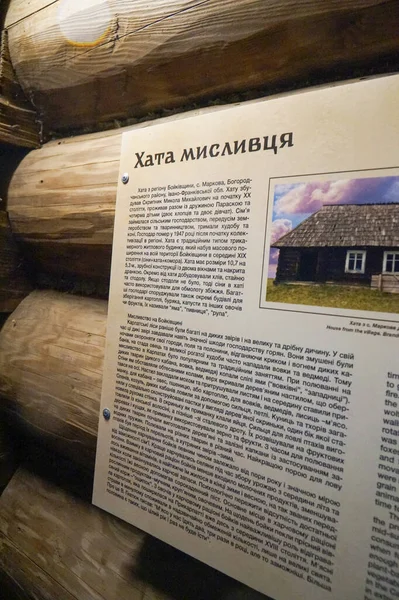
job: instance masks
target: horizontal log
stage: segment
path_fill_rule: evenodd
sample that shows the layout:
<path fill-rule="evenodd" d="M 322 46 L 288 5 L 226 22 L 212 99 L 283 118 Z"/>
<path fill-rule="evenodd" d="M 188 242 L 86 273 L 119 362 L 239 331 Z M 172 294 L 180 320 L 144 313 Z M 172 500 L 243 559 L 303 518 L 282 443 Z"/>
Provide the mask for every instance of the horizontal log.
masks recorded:
<path fill-rule="evenodd" d="M 68 290 L 82 292 L 94 282 L 97 292 L 102 296 L 107 295 L 110 271 L 114 219 L 122 136 L 125 131 L 151 126 L 149 122 L 109 131 L 54 140 L 27 154 L 13 174 L 8 191 L 8 209 L 11 226 L 15 236 L 25 247 L 25 256 L 31 260 L 31 270 L 51 274 L 50 282 L 55 288 L 55 279 L 66 276 Z M 212 107 L 157 120 L 157 123 L 183 119 L 194 114 L 203 114 L 220 110 L 220 107 Z M 74 286 L 76 277 L 80 277 L 79 287 Z M 69 282 L 69 275 L 74 282 Z"/>
<path fill-rule="evenodd" d="M 95 293 L 107 297 L 110 270 L 114 215 L 122 133 L 126 129 L 119 129 L 109 132 L 75 137 L 47 143 L 43 147 L 28 154 L 14 173 L 8 192 L 8 211 L 12 229 L 30 263 L 30 272 L 47 273 L 50 278 L 50 286 L 80 292 L 92 281 L 95 285 Z"/>
<path fill-rule="evenodd" d="M 208 567 L 145 534 L 141 531 L 94 507 L 82 497 L 79 472 L 68 473 L 68 466 L 60 464 L 57 471 L 62 474 L 62 479 L 50 472 L 33 472 L 21 467 L 14 476 L 0 499 L 0 586 L 4 581 L 10 588 L 9 600 L 15 588 L 18 593 L 17 598 L 43 600 L 164 600 L 267 600 L 265 596 L 253 591 Z"/>
<path fill-rule="evenodd" d="M 137 556 L 145 537 L 140 531 L 97 509 L 40 477 L 23 469 L 19 469 L 0 499 L 0 578 L 15 582 L 25 593 L 28 598 L 51 600 L 55 598 L 63 600 L 114 600 L 118 597 L 134 600 L 143 600 L 146 585 L 135 572 Z"/>
<path fill-rule="evenodd" d="M 224 94 L 264 88 L 289 87 L 314 81 L 351 77 L 355 69 L 362 75 L 396 68 L 398 54 L 399 4 L 394 0 L 271 0 L 155 0 L 150 3 L 140 0 L 133 3 L 126 0 L 92 0 L 88 6 L 79 1 L 47 0 L 11 0 L 6 20 L 12 62 L 25 92 L 31 98 L 50 129 L 61 130 L 72 127 L 92 126 L 104 121 L 147 114 L 151 111 L 182 106 Z"/>
<path fill-rule="evenodd" d="M 4 313 L 12 312 L 18 305 L 20 301 L 32 291 L 31 279 L 27 264 L 22 257 L 21 252 L 12 233 L 6 210 L 6 203 L 7 193 L 11 177 L 23 157 L 27 154 L 27 149 L 0 143 L 0 261 L 0 325 L 4 319 Z"/>
<path fill-rule="evenodd" d="M 81 136 L 47 143 L 40 149 L 30 152 L 23 160 L 13 176 L 8 193 L 8 209 L 14 233 L 24 242 L 53 242 L 77 245 L 111 246 L 112 242 L 114 211 L 118 178 L 122 132 L 127 129 L 118 129 L 110 133 Z"/>
<path fill-rule="evenodd" d="M 106 325 L 107 305 L 105 301 L 69 296 L 54 292 L 33 292 L 19 306 L 9 318 L 0 332 L 0 407 L 28 432 L 36 435 L 56 449 L 92 470 L 94 463 L 101 391 Z"/>

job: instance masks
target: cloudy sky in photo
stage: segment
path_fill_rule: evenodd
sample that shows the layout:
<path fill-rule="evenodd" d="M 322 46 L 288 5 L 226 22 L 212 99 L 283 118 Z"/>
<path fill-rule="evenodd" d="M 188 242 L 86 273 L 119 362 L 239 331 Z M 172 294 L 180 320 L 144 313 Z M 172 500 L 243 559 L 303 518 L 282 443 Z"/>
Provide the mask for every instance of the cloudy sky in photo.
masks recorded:
<path fill-rule="evenodd" d="M 274 193 L 273 216 L 271 238 L 272 244 L 294 228 L 311 215 L 327 204 L 361 204 L 399 202 L 399 176 L 391 176 L 389 177 L 346 179 L 337 179 L 326 181 L 276 184 Z M 269 278 L 274 278 L 276 270 L 279 250 L 271 248 L 269 263 Z"/>

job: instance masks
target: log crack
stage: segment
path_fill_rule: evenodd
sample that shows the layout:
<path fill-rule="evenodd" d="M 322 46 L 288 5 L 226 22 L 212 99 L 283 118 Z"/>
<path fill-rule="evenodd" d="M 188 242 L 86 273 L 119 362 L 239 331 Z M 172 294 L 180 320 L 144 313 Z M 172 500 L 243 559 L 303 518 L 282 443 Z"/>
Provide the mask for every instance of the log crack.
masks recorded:
<path fill-rule="evenodd" d="M 210 0 L 202 0 L 194 5 L 171 13 L 165 16 L 155 20 L 134 30 L 122 35 L 118 35 L 116 39 L 112 40 L 113 41 L 108 40 L 101 43 L 84 51 L 82 51 L 76 59 L 71 59 L 71 64 L 75 61 L 80 59 L 82 55 L 87 54 L 94 51 L 103 46 L 106 46 L 113 43 L 113 49 L 114 49 L 118 41 L 130 36 L 134 35 L 155 25 L 170 19 L 174 17 L 193 10 L 203 5 L 208 4 L 212 1 Z M 118 24 L 118 27 L 117 32 L 119 28 Z M 118 22 L 118 16 L 117 19 Z"/>

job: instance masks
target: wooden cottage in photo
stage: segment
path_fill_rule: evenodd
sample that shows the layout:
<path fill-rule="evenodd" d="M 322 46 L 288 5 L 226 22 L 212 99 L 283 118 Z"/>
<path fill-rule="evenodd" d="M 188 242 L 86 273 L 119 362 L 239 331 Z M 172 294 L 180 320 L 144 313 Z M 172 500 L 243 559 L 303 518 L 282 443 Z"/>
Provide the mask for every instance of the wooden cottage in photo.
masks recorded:
<path fill-rule="evenodd" d="M 326 205 L 301 223 L 294 229 L 272 244 L 272 248 L 279 248 L 279 255 L 275 283 L 299 281 L 306 282 L 328 282 L 371 285 L 385 291 L 399 292 L 399 203 L 386 203 L 384 204 L 360 204 Z"/>

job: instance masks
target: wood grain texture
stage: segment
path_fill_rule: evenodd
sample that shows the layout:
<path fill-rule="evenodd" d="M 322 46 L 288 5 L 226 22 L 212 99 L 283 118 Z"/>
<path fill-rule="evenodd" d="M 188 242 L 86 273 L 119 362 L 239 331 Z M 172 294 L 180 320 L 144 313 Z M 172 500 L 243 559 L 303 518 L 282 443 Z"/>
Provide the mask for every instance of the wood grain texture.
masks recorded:
<path fill-rule="evenodd" d="M 61 130 L 150 112 L 234 92 L 267 87 L 288 86 L 314 78 L 336 77 L 337 72 L 349 78 L 353 68 L 383 70 L 387 61 L 398 65 L 399 37 L 399 4 L 394 0 L 300 0 L 171 0 L 137 1 L 132 3 L 127 0 L 93 0 L 89 6 L 77 1 L 11 0 L 6 22 L 13 65 L 24 89 L 44 117 L 50 129 Z"/>
<path fill-rule="evenodd" d="M 96 293 L 106 298 L 109 282 L 114 216 L 119 166 L 122 129 L 104 133 L 65 139 L 45 144 L 42 148 L 29 153 L 14 172 L 8 192 L 8 209 L 13 232 L 19 242 L 23 245 L 24 255 L 28 257 L 30 269 L 33 273 L 46 273 L 51 279 L 51 287 L 79 291 L 91 282 L 95 282 Z M 57 281 L 64 278 L 58 286 Z"/>
<path fill-rule="evenodd" d="M 33 557 L 29 558 L 8 539 L 0 533 L 0 582 L 2 595 L 1 598 L 5 600 L 74 600 L 73 596 L 54 580 L 51 574 L 46 572 L 35 564 Z"/>
<path fill-rule="evenodd" d="M 113 135 L 99 134 L 77 138 L 67 142 L 50 142 L 42 148 L 27 155 L 13 175 L 8 194 L 8 208 L 13 230 L 19 239 L 27 242 L 42 241 L 92 245 L 111 244 L 118 177 L 122 130 L 116 130 Z"/>
<path fill-rule="evenodd" d="M 12 230 L 18 241 L 24 245 L 26 255 L 30 260 L 32 271 L 49 274 L 54 285 L 55 277 L 74 277 L 73 287 L 59 286 L 81 292 L 76 286 L 76 277 L 80 277 L 79 285 L 84 289 L 84 283 L 96 282 L 96 286 L 106 291 L 109 283 L 113 230 L 122 136 L 125 131 L 153 126 L 153 122 L 149 121 L 133 126 L 52 141 L 26 155 L 14 173 L 8 191 L 8 210 Z M 195 115 L 218 111 L 222 107 L 211 107 L 160 119 L 156 123 L 180 120 Z"/>
<path fill-rule="evenodd" d="M 92 469 L 94 465 L 105 341 L 107 305 L 105 301 L 82 298 L 49 292 L 33 292 L 19 306 L 9 318 L 0 333 L 0 380 L 1 408 L 28 431 L 39 437 L 64 454 Z"/>
<path fill-rule="evenodd" d="M 99 510 L 77 497 L 57 487 L 52 483 L 23 469 L 19 469 L 0 499 L 0 569 L 19 582 L 30 595 L 35 592 L 38 598 L 70 600 L 115 600 L 120 599 L 143 600 L 145 584 L 135 573 L 137 556 L 145 536 L 142 532 Z"/>
<path fill-rule="evenodd" d="M 8 45 L 8 31 L 3 31 L 1 36 L 0 49 L 0 143 L 5 143 L 30 148 L 37 148 L 40 144 L 40 129 L 39 124 L 36 120 L 36 113 L 31 105 L 26 98 L 16 78 L 10 59 Z"/>
<path fill-rule="evenodd" d="M 15 23 L 39 11 L 53 3 L 58 0 L 15 0 L 9 7 L 6 16 L 5 23 L 5 27 Z"/>
<path fill-rule="evenodd" d="M 268 600 L 265 596 L 252 590 L 91 505 L 78 493 L 74 493 L 65 478 L 58 476 L 56 482 L 51 475 L 21 467 L 14 476 L 0 499 L 0 583 L 7 580 L 17 592 L 17 600 L 251 600 Z"/>

